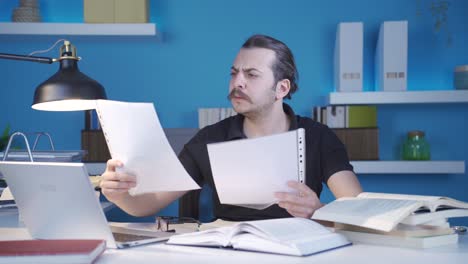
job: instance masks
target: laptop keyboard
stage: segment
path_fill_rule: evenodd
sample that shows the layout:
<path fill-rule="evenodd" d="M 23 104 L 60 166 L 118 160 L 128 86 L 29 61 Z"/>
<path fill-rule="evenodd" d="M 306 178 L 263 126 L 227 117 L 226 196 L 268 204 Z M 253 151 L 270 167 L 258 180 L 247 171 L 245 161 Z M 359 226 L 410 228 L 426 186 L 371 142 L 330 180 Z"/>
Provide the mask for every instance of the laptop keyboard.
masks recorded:
<path fill-rule="evenodd" d="M 157 238 L 158 237 L 152 236 L 148 236 L 131 234 L 119 233 L 113 232 L 114 239 L 119 242 L 129 242 L 142 240 L 147 239 Z"/>

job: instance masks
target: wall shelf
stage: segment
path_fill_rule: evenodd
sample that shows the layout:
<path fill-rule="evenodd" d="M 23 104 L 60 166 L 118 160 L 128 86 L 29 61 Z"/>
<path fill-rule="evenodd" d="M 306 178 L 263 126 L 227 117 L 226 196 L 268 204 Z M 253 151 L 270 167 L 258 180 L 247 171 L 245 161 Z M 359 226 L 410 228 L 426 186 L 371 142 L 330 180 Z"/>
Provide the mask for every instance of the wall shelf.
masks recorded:
<path fill-rule="evenodd" d="M 439 90 L 437 91 L 413 91 L 391 92 L 385 92 L 379 91 L 375 92 L 371 91 L 365 92 L 333 92 L 328 95 L 328 104 L 335 105 L 347 105 L 370 104 L 398 104 L 421 103 L 468 103 L 468 90 Z"/>
<path fill-rule="evenodd" d="M 5 23 L 0 23 L 0 34 L 7 35 L 88 35 L 111 36 L 123 36 L 127 35 L 132 36 L 156 36 L 156 26 L 154 23 L 134 24 L 101 24 L 79 23 L 45 23 L 47 22 L 39 23 L 12 23 L 9 22 Z"/>
<path fill-rule="evenodd" d="M 351 161 L 356 174 L 465 174 L 465 161 Z M 106 163 L 85 163 L 89 174 L 92 175 L 98 175 L 103 173 L 106 167 Z"/>
<path fill-rule="evenodd" d="M 465 161 L 351 161 L 356 174 L 465 174 Z"/>

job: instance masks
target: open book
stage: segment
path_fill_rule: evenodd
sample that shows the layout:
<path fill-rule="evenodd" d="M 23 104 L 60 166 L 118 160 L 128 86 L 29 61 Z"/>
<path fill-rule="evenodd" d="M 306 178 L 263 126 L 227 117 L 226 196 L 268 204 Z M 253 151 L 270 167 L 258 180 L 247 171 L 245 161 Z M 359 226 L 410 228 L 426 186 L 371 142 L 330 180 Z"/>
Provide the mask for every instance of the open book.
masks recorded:
<path fill-rule="evenodd" d="M 137 177 L 137 185 L 128 192 L 133 195 L 144 193 L 160 191 L 176 191 L 196 189 L 200 188 L 185 170 L 170 145 L 165 135 L 158 118 L 154 107 L 152 103 L 133 103 L 104 100 L 97 100 L 96 109 L 103 132 L 111 155 L 113 159 L 118 159 L 124 163 L 123 171 L 133 174 Z"/>
<path fill-rule="evenodd" d="M 315 212 L 312 219 L 329 221 L 374 229 L 388 232 L 395 228 L 399 223 L 409 224 L 414 223 L 419 224 L 436 220 L 441 218 L 441 214 L 446 218 L 453 217 L 468 216 L 468 203 L 445 197 L 378 193 L 362 193 L 356 197 L 350 198 L 340 198 L 326 205 Z"/>
<path fill-rule="evenodd" d="M 255 221 L 241 222 L 229 227 L 222 227 L 199 232 L 185 234 L 173 236 L 168 240 L 168 244 L 200 246 L 231 247 L 235 249 L 301 256 L 308 255 L 344 246 L 351 243 L 343 236 L 332 232 L 314 221 L 302 218 L 283 218 L 281 219 L 259 220 Z"/>
<path fill-rule="evenodd" d="M 287 186 L 287 181 L 293 180 L 305 183 L 305 142 L 304 129 L 300 129 L 279 134 L 256 138 L 209 144 L 207 147 L 214 181 L 221 204 L 230 204 L 257 209 L 263 209 L 277 202 L 274 192 L 295 192 Z"/>

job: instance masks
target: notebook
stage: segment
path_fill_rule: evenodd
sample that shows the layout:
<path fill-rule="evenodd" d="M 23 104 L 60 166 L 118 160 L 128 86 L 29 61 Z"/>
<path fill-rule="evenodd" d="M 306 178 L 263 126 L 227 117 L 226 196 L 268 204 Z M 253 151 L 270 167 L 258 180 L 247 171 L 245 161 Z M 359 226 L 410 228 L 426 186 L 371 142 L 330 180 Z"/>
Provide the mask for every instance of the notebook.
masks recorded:
<path fill-rule="evenodd" d="M 19 210 L 20 216 L 32 237 L 36 239 L 101 239 L 106 240 L 107 246 L 111 248 L 122 248 L 167 240 L 173 234 L 164 232 L 155 232 L 154 237 L 146 236 L 137 236 L 129 234 L 113 234 L 104 214 L 99 201 L 89 180 L 85 165 L 81 163 L 26 162 L 0 162 L 0 171 L 5 178 L 10 188 Z"/>
<path fill-rule="evenodd" d="M 305 133 L 303 127 L 299 129 L 283 133 L 263 137 L 208 144 L 208 153 L 214 181 L 221 204 L 230 204 L 257 209 L 263 209 L 277 202 L 274 192 L 296 192 L 286 184 L 289 180 L 305 183 Z"/>

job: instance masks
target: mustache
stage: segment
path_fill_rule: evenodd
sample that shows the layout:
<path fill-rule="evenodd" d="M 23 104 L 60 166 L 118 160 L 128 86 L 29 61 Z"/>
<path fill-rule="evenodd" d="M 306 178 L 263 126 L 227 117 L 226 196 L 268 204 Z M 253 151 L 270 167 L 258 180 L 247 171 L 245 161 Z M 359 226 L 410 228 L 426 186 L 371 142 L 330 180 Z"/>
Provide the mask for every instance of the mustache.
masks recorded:
<path fill-rule="evenodd" d="M 228 100 L 230 100 L 234 97 L 239 97 L 251 103 L 252 103 L 250 97 L 240 90 L 236 88 L 234 88 L 229 94 L 227 97 Z"/>

